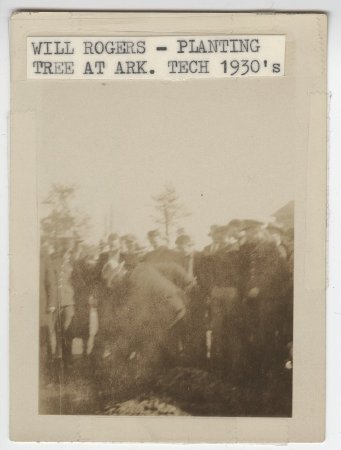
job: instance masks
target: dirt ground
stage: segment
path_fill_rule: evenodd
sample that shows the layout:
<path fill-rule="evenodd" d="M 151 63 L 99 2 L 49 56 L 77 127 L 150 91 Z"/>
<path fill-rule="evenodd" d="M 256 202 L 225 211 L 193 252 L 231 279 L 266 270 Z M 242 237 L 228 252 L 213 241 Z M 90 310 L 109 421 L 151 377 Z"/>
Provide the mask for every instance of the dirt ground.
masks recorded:
<path fill-rule="evenodd" d="M 292 372 L 286 369 L 267 379 L 266 383 L 260 384 L 250 380 L 232 383 L 228 375 L 213 369 L 208 365 L 204 368 L 189 367 L 182 365 L 166 367 L 154 367 L 150 374 L 141 378 L 136 375 L 136 371 L 129 367 L 123 372 L 121 367 L 114 367 L 109 361 L 107 365 L 99 368 L 94 360 L 78 356 L 73 358 L 71 366 L 66 371 L 58 361 L 48 375 L 42 376 L 40 382 L 40 414 L 135 415 L 181 415 L 204 416 L 258 416 L 287 417 L 291 415 L 291 386 Z"/>

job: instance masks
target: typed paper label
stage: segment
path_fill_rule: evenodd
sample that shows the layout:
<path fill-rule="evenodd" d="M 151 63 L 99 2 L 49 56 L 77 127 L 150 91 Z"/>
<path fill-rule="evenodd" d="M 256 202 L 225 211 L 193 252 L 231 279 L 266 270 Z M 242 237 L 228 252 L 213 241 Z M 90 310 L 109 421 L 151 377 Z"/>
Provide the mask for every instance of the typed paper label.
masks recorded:
<path fill-rule="evenodd" d="M 223 36 L 177 36 L 129 37 L 125 36 L 107 37 L 78 37 L 71 36 L 49 37 L 27 37 L 27 75 L 28 79 L 105 80 L 159 79 L 164 80 L 181 80 L 199 78 L 270 77 L 284 75 L 285 53 L 285 35 L 227 35 Z"/>

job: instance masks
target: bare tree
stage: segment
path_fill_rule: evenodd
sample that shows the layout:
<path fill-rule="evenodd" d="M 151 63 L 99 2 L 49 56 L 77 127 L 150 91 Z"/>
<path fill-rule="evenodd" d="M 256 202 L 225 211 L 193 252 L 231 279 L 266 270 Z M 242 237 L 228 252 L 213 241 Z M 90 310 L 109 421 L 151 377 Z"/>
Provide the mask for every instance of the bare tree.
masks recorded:
<path fill-rule="evenodd" d="M 168 184 L 161 193 L 157 195 L 152 197 L 154 204 L 153 206 L 157 214 L 153 217 L 156 223 L 162 227 L 164 231 L 164 235 L 167 242 L 169 243 L 172 234 L 174 229 L 178 224 L 180 220 L 190 215 L 190 214 L 181 202 L 177 193 L 175 189 L 172 185 Z"/>
<path fill-rule="evenodd" d="M 76 235 L 80 235 L 88 229 L 89 225 L 89 217 L 86 215 L 78 211 L 73 205 L 73 201 L 77 190 L 76 186 L 72 185 L 52 184 L 49 192 L 46 198 L 42 203 L 48 208 L 48 212 L 46 216 L 41 219 L 41 230 L 43 234 L 51 239 L 54 239 L 66 232 L 70 232 Z"/>

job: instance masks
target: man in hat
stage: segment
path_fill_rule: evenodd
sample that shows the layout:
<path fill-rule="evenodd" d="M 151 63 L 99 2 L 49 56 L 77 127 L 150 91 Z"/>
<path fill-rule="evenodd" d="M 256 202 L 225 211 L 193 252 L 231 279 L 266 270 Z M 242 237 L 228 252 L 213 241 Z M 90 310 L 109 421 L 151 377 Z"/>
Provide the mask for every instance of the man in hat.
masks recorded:
<path fill-rule="evenodd" d="M 244 343 L 246 376 L 258 376 L 258 381 L 262 384 L 266 383 L 267 377 L 276 367 L 276 362 L 279 355 L 279 346 L 280 322 L 286 319 L 281 318 L 282 300 L 290 289 L 286 260 L 274 239 L 270 237 L 269 232 L 264 225 L 256 221 L 245 221 L 244 225 L 246 241 L 242 247 L 243 251 L 243 302 L 245 325 Z"/>
<path fill-rule="evenodd" d="M 236 220 L 234 220 L 222 228 L 221 232 L 224 238 L 224 244 L 214 253 L 213 270 L 213 280 L 209 298 L 210 324 L 209 323 L 212 339 L 212 359 L 215 365 L 230 372 L 233 368 L 232 362 L 236 356 L 236 345 L 235 332 L 238 304 L 240 300 L 240 255 L 238 239 L 240 223 Z"/>
<path fill-rule="evenodd" d="M 207 298 L 207 290 L 203 286 L 208 268 L 207 261 L 211 259 L 213 255 L 200 252 L 195 252 L 193 248 L 194 244 L 190 236 L 183 231 L 183 234 L 179 234 L 175 242 L 176 246 L 176 252 L 178 256 L 178 264 L 182 266 L 186 271 L 187 275 L 192 279 L 191 288 L 187 294 L 187 313 L 184 319 L 184 330 L 182 338 L 184 344 L 185 356 L 188 363 L 196 364 L 200 361 L 204 361 L 206 357 L 206 318 L 207 306 L 206 302 Z M 198 283 L 197 276 L 199 277 L 201 283 Z"/>
<path fill-rule="evenodd" d="M 124 299 L 125 294 L 124 289 L 124 282 L 127 271 L 121 251 L 121 243 L 119 235 L 115 233 L 111 233 L 108 237 L 107 242 L 107 251 L 101 253 L 96 264 L 93 277 L 94 283 L 94 287 L 90 302 L 91 308 L 97 308 L 98 326 L 98 331 L 97 335 L 101 355 L 105 358 L 111 355 L 110 344 L 116 329 L 115 318 L 115 309 Z"/>
<path fill-rule="evenodd" d="M 163 241 L 160 233 L 159 230 L 155 229 L 154 230 L 150 230 L 147 234 L 148 240 L 153 250 L 157 250 L 162 248 L 166 248 L 166 247 Z"/>
<path fill-rule="evenodd" d="M 141 260 L 143 256 L 143 249 L 139 246 L 138 242 L 137 237 L 132 234 L 128 234 L 122 237 L 124 243 L 124 252 L 122 252 L 122 258 L 124 261 L 126 270 L 129 272 L 134 269 Z"/>
<path fill-rule="evenodd" d="M 126 272 L 125 263 L 122 257 L 121 253 L 120 240 L 119 236 L 115 234 L 111 234 L 110 239 L 108 242 L 108 255 L 106 263 L 103 266 L 101 273 L 102 278 L 109 289 L 113 287 L 117 279 L 124 276 Z"/>
<path fill-rule="evenodd" d="M 148 232 L 147 236 L 152 249 L 152 250 L 146 253 L 143 258 L 144 262 L 152 263 L 173 262 L 176 260 L 176 253 L 172 250 L 167 247 L 164 242 L 159 231 L 155 229 Z"/>
<path fill-rule="evenodd" d="M 182 234 L 177 237 L 175 241 L 176 249 L 178 260 L 177 262 L 184 268 L 190 277 L 194 277 L 193 273 L 194 267 L 193 268 L 194 261 L 194 257 L 193 244 L 192 240 L 190 236 L 186 234 Z"/>
<path fill-rule="evenodd" d="M 106 264 L 110 258 L 116 258 L 120 263 L 122 262 L 121 243 L 121 239 L 117 233 L 110 233 L 107 238 L 106 245 L 101 245 L 100 250 L 94 270 L 93 276 L 95 284 L 95 291 L 101 291 L 102 286 L 105 286 L 105 277 L 103 277 L 103 269 Z"/>
<path fill-rule="evenodd" d="M 195 255 L 194 264 L 194 272 L 197 282 L 197 288 L 195 294 L 195 306 L 198 313 L 192 316 L 197 318 L 198 323 L 202 323 L 205 335 L 200 341 L 205 343 L 200 345 L 207 351 L 205 357 L 211 358 L 211 347 L 212 343 L 211 339 L 214 320 L 212 322 L 212 312 L 215 316 L 215 311 L 212 307 L 212 290 L 215 286 L 216 266 L 216 256 L 219 251 L 223 252 L 227 245 L 227 231 L 224 226 L 212 225 L 208 234 L 211 238 L 212 242 L 201 251 Z"/>
<path fill-rule="evenodd" d="M 228 238 L 227 228 L 224 226 L 212 225 L 210 228 L 210 233 L 209 231 L 208 236 L 210 236 L 212 243 L 207 246 L 204 248 L 203 252 L 208 255 L 212 255 L 216 253 L 218 251 L 224 249 L 227 245 L 227 236 Z"/>

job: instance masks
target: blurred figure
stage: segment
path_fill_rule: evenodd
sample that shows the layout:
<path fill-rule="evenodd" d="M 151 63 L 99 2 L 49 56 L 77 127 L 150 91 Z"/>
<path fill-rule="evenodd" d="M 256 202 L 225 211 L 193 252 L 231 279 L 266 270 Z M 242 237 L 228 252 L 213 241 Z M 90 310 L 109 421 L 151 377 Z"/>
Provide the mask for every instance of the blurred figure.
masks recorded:
<path fill-rule="evenodd" d="M 165 244 L 163 240 L 159 231 L 157 230 L 150 230 L 147 235 L 149 242 L 152 248 L 152 250 L 146 253 L 143 258 L 143 262 L 156 263 L 172 261 L 175 261 L 177 256 L 174 250 L 170 250 Z"/>
<path fill-rule="evenodd" d="M 280 223 L 274 222 L 272 222 L 267 225 L 267 230 L 269 234 L 270 239 L 274 242 L 278 249 L 279 253 L 282 258 L 287 259 L 288 255 L 287 249 L 286 248 L 283 242 L 283 228 Z"/>
<path fill-rule="evenodd" d="M 250 219 L 246 219 L 241 222 L 240 231 L 241 229 L 240 238 L 240 245 L 246 245 L 250 246 L 250 248 L 264 238 L 264 223 L 258 220 Z"/>
<path fill-rule="evenodd" d="M 165 245 L 163 240 L 159 231 L 155 229 L 156 230 L 150 230 L 147 235 L 149 242 L 151 246 L 154 251 L 163 248 L 167 248 L 167 246 Z"/>
<path fill-rule="evenodd" d="M 86 355 L 90 355 L 94 347 L 96 335 L 97 335 L 99 326 L 98 320 L 97 301 L 94 296 L 95 288 L 95 269 L 98 258 L 95 248 L 90 248 L 84 255 L 82 277 L 85 283 L 87 292 L 83 299 L 84 300 L 83 307 L 83 315 L 87 314 L 84 321 L 85 325 L 81 325 L 84 332 L 83 339 L 84 346 L 83 351 Z M 85 305 L 85 299 L 87 303 Z"/>
<path fill-rule="evenodd" d="M 148 238 L 153 249 L 144 256 L 143 261 L 155 269 L 154 275 L 165 277 L 168 281 L 172 283 L 174 288 L 177 287 L 177 293 L 176 297 L 184 307 L 180 307 L 181 314 L 176 318 L 176 323 L 168 337 L 169 348 L 175 348 L 177 353 L 182 355 L 184 351 L 185 339 L 185 324 L 184 317 L 186 309 L 185 307 L 188 302 L 188 294 L 194 285 L 195 281 L 193 273 L 193 246 L 190 237 L 186 235 L 182 235 L 177 237 L 178 248 L 175 250 L 169 249 L 165 246 L 158 230 L 153 230 L 148 233 Z"/>
<path fill-rule="evenodd" d="M 218 353 L 220 338 L 217 337 L 220 332 L 216 331 L 222 327 L 218 325 L 218 317 L 220 313 L 220 308 L 217 304 L 217 300 L 212 302 L 212 298 L 217 295 L 216 271 L 219 265 L 217 262 L 217 255 L 221 252 L 222 255 L 228 246 L 228 234 L 226 226 L 212 225 L 208 234 L 211 238 L 212 242 L 202 250 L 203 251 L 196 255 L 194 273 L 196 277 L 199 289 L 198 296 L 198 308 L 203 316 L 205 335 L 205 340 L 206 358 L 211 360 L 213 345 L 213 336 L 212 327 L 216 328 L 215 348 Z"/>
<path fill-rule="evenodd" d="M 240 348 L 237 331 L 239 315 L 240 289 L 240 256 L 238 239 L 239 231 L 239 221 L 234 220 L 220 230 L 221 240 L 224 244 L 214 253 L 214 260 L 212 264 L 213 276 L 211 289 L 209 295 L 209 324 L 211 352 L 212 361 L 216 367 L 229 371 L 235 370 L 234 361 L 239 358 Z"/>
<path fill-rule="evenodd" d="M 98 330 L 97 336 L 101 355 L 105 358 L 111 355 L 110 344 L 117 328 L 115 321 L 115 308 L 121 303 L 124 296 L 124 287 L 122 282 L 127 272 L 124 261 L 121 254 L 121 247 L 120 238 L 117 233 L 112 233 L 108 236 L 107 243 L 107 251 L 102 252 L 99 256 L 94 269 L 93 278 L 94 287 L 90 302 L 93 319 L 90 324 L 96 323 L 96 316 L 94 308 L 97 308 Z"/>
<path fill-rule="evenodd" d="M 125 243 L 125 251 L 128 252 L 132 253 L 138 250 L 139 249 L 138 240 L 136 236 L 132 234 L 127 234 L 123 236 L 122 235 L 122 239 Z"/>
<path fill-rule="evenodd" d="M 108 240 L 108 247 L 107 260 L 103 267 L 101 272 L 102 278 L 105 282 L 108 288 L 112 288 L 117 278 L 123 277 L 126 273 L 125 262 L 122 260 L 121 253 L 120 237 L 116 234 L 111 234 Z"/>
<path fill-rule="evenodd" d="M 202 275 L 206 272 L 207 268 L 204 264 L 202 253 L 194 251 L 194 245 L 191 237 L 187 234 L 179 234 L 175 242 L 176 246 L 176 251 L 178 259 L 178 264 L 182 266 L 192 281 L 187 292 L 187 313 L 183 321 L 183 332 L 181 338 L 183 344 L 184 356 L 187 363 L 194 366 L 202 364 L 205 360 L 206 356 L 206 320 L 205 316 L 206 310 L 206 292 L 197 280 L 197 275 L 202 282 Z M 210 256 L 205 256 L 205 258 L 210 258 Z"/>
<path fill-rule="evenodd" d="M 243 247 L 243 278 L 244 282 L 243 301 L 245 324 L 244 359 L 245 376 L 249 377 L 257 373 L 259 383 L 264 385 L 273 372 L 282 365 L 283 355 L 285 351 L 284 339 L 284 331 L 292 321 L 291 314 L 287 307 L 290 302 L 289 298 L 292 294 L 292 289 L 289 280 L 286 256 L 281 248 L 277 228 L 275 239 L 263 224 L 252 221 L 247 221 L 244 225 L 246 233 L 246 241 Z M 285 333 L 290 335 L 291 331 Z"/>
<path fill-rule="evenodd" d="M 105 242 L 101 239 L 99 246 L 99 253 L 97 261 L 97 265 L 96 268 L 98 272 L 97 274 L 99 279 L 101 279 L 101 272 L 105 263 L 108 261 L 110 248 L 111 248 L 115 247 L 120 248 L 120 240 L 119 236 L 115 233 L 110 233 L 107 237 L 106 242 Z"/>
<path fill-rule="evenodd" d="M 186 228 L 180 227 L 182 228 L 178 228 L 176 232 L 176 236 L 178 237 L 182 235 L 185 235 L 186 234 L 185 229 Z"/>
<path fill-rule="evenodd" d="M 128 234 L 122 237 L 124 243 L 124 253 L 122 250 L 122 258 L 124 261 L 126 270 L 129 271 L 133 270 L 141 260 L 143 256 L 143 249 L 139 245 L 136 236 Z"/>
<path fill-rule="evenodd" d="M 208 234 L 208 236 L 210 236 L 212 241 L 209 245 L 204 248 L 203 252 L 206 254 L 211 255 L 209 254 L 214 254 L 219 250 L 223 249 L 227 244 L 227 240 L 226 242 L 227 236 L 226 229 L 224 226 L 212 225 Z"/>
<path fill-rule="evenodd" d="M 50 331 L 51 312 L 55 312 L 57 305 L 57 284 L 52 259 L 53 249 L 47 237 L 41 237 L 40 254 L 40 288 L 39 292 L 40 300 L 39 304 L 40 316 L 40 373 L 42 382 L 49 382 L 53 374 L 51 371 L 51 355 L 55 355 L 57 346 L 56 333 L 51 334 Z"/>
<path fill-rule="evenodd" d="M 53 343 L 57 340 L 57 346 L 52 352 L 53 356 L 61 357 L 66 368 L 71 363 L 72 351 L 72 323 L 75 312 L 74 289 L 72 281 L 73 263 L 72 251 L 74 244 L 74 235 L 70 232 L 65 232 L 64 234 L 57 236 L 57 245 L 56 252 L 54 256 L 54 265 L 55 275 L 57 282 L 57 300 L 56 304 L 50 307 L 50 338 Z"/>
<path fill-rule="evenodd" d="M 241 238 L 244 234 L 242 228 L 242 224 L 241 220 L 237 219 L 233 219 L 226 225 L 227 237 L 228 245 L 233 245 L 238 244 L 239 247 L 239 242 Z"/>
<path fill-rule="evenodd" d="M 194 277 L 193 271 L 194 259 L 194 255 L 193 244 L 192 240 L 190 236 L 186 234 L 182 234 L 177 237 L 175 242 L 178 259 L 178 263 L 185 269 L 189 276 Z"/>
<path fill-rule="evenodd" d="M 90 255 L 89 250 L 85 251 L 82 240 L 77 237 L 73 251 L 73 263 L 72 282 L 74 289 L 75 313 L 73 327 L 73 336 L 82 339 L 83 343 L 83 353 L 85 352 L 89 355 L 89 342 L 90 336 L 94 336 L 94 327 L 91 322 L 91 319 L 93 311 L 90 299 L 94 287 L 93 272 L 95 262 L 93 259 L 93 255 Z"/>
<path fill-rule="evenodd" d="M 130 324 L 134 326 L 129 332 L 133 337 L 137 332 L 148 335 L 153 339 L 152 347 L 161 339 L 163 343 L 163 355 L 165 360 L 172 361 L 180 355 L 182 356 L 184 349 L 184 342 L 185 324 L 184 319 L 186 312 L 187 297 L 186 293 L 193 281 L 178 263 L 171 261 L 165 262 L 144 262 L 140 264 L 133 270 L 128 278 L 130 286 L 128 297 L 128 303 L 134 298 L 134 308 L 130 307 L 127 312 L 132 317 L 128 320 L 124 320 L 126 326 Z M 139 351 L 144 340 L 142 336 L 132 341 L 132 349 Z M 142 322 L 138 324 L 137 320 Z"/>

